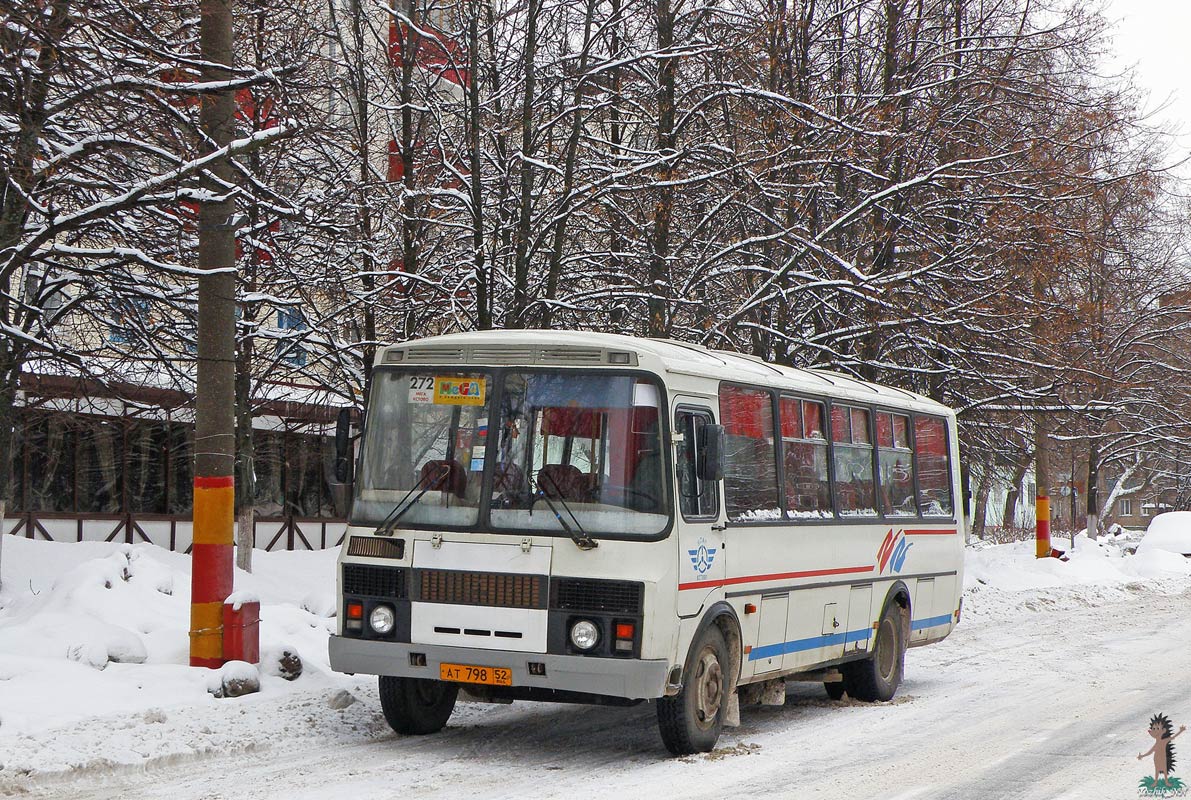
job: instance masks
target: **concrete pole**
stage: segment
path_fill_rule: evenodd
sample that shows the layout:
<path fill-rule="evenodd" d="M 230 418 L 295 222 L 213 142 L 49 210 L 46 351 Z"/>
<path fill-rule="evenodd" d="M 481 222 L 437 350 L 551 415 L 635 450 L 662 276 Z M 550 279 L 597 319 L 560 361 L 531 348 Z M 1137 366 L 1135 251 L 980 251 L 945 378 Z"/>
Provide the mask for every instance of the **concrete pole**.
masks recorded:
<path fill-rule="evenodd" d="M 1051 540 L 1051 519 L 1049 490 L 1050 480 L 1049 457 L 1049 427 L 1042 412 L 1036 415 L 1034 436 L 1035 441 L 1036 465 L 1035 469 L 1036 489 L 1036 558 L 1050 557 L 1052 549 Z"/>
<path fill-rule="evenodd" d="M 235 174 L 227 159 L 217 162 L 203 178 L 202 187 L 211 195 L 224 198 L 202 203 L 199 216 L 199 267 L 203 272 L 198 279 L 198 324 L 193 526 L 190 662 L 192 666 L 219 667 L 223 662 L 222 635 L 222 604 L 232 590 L 233 572 L 235 410 L 235 234 L 233 220 L 236 204 L 228 189 L 235 184 Z M 233 60 L 232 0 L 201 0 L 200 39 L 202 61 L 201 81 L 212 82 L 230 79 Z M 200 112 L 200 123 L 208 139 L 203 149 L 208 152 L 228 145 L 233 140 L 235 121 L 234 91 L 227 89 L 203 94 Z"/>

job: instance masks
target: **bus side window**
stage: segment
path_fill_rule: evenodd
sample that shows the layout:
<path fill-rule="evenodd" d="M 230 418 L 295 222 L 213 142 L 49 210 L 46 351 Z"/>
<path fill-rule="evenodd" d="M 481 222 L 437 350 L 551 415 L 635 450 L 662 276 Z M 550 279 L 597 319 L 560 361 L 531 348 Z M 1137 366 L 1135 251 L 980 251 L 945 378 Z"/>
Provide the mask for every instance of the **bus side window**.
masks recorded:
<path fill-rule="evenodd" d="M 682 441 L 678 443 L 676 450 L 676 466 L 679 494 L 679 509 L 684 518 L 715 518 L 718 513 L 718 482 L 703 480 L 697 477 L 697 469 L 699 432 L 702 427 L 713 422 L 709 413 L 681 409 L 676 415 L 675 430 L 682 435 Z"/>
<path fill-rule="evenodd" d="M 909 442 L 909 418 L 904 415 L 885 412 L 877 412 L 878 475 L 883 513 L 888 516 L 909 517 L 917 516 L 918 512 L 914 490 L 913 455 Z"/>
<path fill-rule="evenodd" d="M 748 522 L 780 519 L 782 514 L 778 496 L 774 420 L 772 397 L 769 391 L 723 385 L 720 394 L 720 416 L 725 429 L 725 459 L 724 482 L 726 504 L 730 520 Z"/>
<path fill-rule="evenodd" d="M 943 419 L 923 416 L 914 416 L 914 446 L 917 464 L 919 487 L 919 505 L 923 516 L 951 516 L 953 512 L 949 450 L 946 426 Z"/>
<path fill-rule="evenodd" d="M 837 405 L 831 407 L 833 450 L 837 507 L 840 516 L 874 516 L 877 512 L 874 487 L 873 458 L 873 447 L 869 432 L 869 414 L 868 410 Z"/>
<path fill-rule="evenodd" d="M 828 475 L 828 447 L 823 428 L 823 407 L 821 403 L 784 396 L 779 401 L 787 515 L 792 518 L 827 518 L 833 516 Z"/>

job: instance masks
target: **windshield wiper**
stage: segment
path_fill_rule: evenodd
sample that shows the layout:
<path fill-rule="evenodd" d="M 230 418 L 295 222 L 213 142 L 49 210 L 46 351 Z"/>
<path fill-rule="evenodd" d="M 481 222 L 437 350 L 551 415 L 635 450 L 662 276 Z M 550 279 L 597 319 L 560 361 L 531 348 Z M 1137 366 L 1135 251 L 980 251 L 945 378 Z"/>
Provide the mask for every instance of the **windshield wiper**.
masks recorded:
<path fill-rule="evenodd" d="M 442 472 L 437 475 L 438 481 L 430 481 L 435 475 L 433 470 L 425 472 L 416 484 L 402 497 L 376 529 L 373 535 L 390 536 L 393 530 L 400 519 L 408 510 L 418 503 L 431 487 L 440 481 L 445 481 L 450 473 L 450 466 L 444 463 Z M 421 491 L 406 506 L 406 501 L 420 489 Z"/>
<path fill-rule="evenodd" d="M 543 487 L 538 494 L 545 500 L 558 521 L 576 545 L 582 550 L 590 550 L 598 547 L 598 542 L 591 538 L 584 530 L 562 495 L 560 488 L 551 474 L 547 473 L 543 476 L 548 480 L 557 494 L 557 498 L 573 521 L 576 531 L 570 527 L 560 514 Z"/>

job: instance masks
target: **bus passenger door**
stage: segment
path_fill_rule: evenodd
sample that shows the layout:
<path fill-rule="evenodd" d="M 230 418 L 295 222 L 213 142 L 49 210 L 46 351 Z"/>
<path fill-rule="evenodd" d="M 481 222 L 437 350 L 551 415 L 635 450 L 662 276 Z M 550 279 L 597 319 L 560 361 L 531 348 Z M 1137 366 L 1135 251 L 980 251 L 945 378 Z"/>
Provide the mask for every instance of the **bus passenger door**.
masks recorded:
<path fill-rule="evenodd" d="M 718 482 L 699 478 L 703 427 L 714 423 L 714 414 L 704 400 L 685 400 L 681 397 L 676 399 L 674 434 L 677 509 L 676 522 L 679 550 L 677 614 L 684 617 L 699 613 L 702 608 L 714 601 L 713 594 L 721 586 L 724 575 L 723 539 Z"/>

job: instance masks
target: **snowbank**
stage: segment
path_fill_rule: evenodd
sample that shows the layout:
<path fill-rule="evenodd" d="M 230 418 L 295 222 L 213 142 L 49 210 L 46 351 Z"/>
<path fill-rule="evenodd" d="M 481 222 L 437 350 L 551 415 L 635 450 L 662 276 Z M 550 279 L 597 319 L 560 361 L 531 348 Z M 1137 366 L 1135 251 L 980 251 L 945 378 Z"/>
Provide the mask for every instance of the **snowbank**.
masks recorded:
<path fill-rule="evenodd" d="M 1191 555 L 1191 511 L 1161 513 L 1152 519 L 1142 540 L 1138 547 L 1138 552 L 1164 551 L 1181 555 Z"/>
<path fill-rule="evenodd" d="M 963 614 L 966 622 L 980 624 L 986 622 L 1015 624 L 1023 613 L 1047 612 L 1072 607 L 1110 607 L 1145 594 L 1172 595 L 1191 591 L 1191 560 L 1157 549 L 1131 554 L 1132 540 L 1106 536 L 1094 542 L 1082 533 L 1075 537 L 1073 549 L 1070 540 L 1055 540 L 1055 548 L 1066 549 L 1066 560 L 1055 558 L 1036 559 L 1033 540 L 1006 544 L 968 548 L 965 560 L 965 588 Z"/>
<path fill-rule="evenodd" d="M 208 693 L 208 671 L 189 667 L 190 557 L 147 544 L 57 543 L 9 537 L 4 542 L 0 599 L 0 753 L 5 749 L 1 737 L 53 729 L 90 717 L 155 712 L 173 707 L 217 702 Z M 336 550 L 301 553 L 254 552 L 254 573 L 236 572 L 237 597 L 261 600 L 261 652 L 274 659 L 287 649 L 297 653 L 304 663 L 304 675 L 328 678 L 327 638 L 334 625 L 334 605 L 324 601 L 334 595 Z M 301 688 L 282 679 L 274 666 L 263 664 L 262 693 L 284 694 Z M 315 604 L 306 599 L 313 595 L 321 599 Z"/>
<path fill-rule="evenodd" d="M 1140 580 L 1160 579 L 1191 575 L 1191 561 L 1175 554 L 1154 548 L 1132 555 L 1115 542 L 1090 539 L 1082 533 L 1075 537 L 1073 549 L 1067 540 L 1057 541 L 1055 546 L 1066 546 L 1066 561 L 1055 558 L 1036 559 L 1035 543 L 1031 540 L 968 550 L 965 569 L 965 588 L 969 590 L 978 585 L 989 585 L 1004 591 L 1021 591 L 1065 586 L 1126 584 Z"/>

